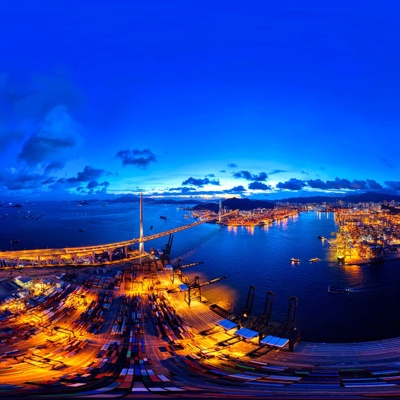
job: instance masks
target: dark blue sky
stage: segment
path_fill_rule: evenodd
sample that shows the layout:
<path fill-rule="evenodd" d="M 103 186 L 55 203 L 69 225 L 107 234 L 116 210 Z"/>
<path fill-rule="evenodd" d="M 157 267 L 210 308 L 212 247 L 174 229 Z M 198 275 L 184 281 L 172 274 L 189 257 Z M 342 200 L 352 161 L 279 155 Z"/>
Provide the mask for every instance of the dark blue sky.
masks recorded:
<path fill-rule="evenodd" d="M 399 159 L 400 93 L 400 4 L 396 1 L 245 1 L 70 1 L 0 0 L 0 185 L 3 198 L 65 198 L 70 195 L 87 195 L 91 198 L 142 192 L 146 195 L 185 196 L 246 196 L 270 199 L 323 191 L 400 189 Z"/>

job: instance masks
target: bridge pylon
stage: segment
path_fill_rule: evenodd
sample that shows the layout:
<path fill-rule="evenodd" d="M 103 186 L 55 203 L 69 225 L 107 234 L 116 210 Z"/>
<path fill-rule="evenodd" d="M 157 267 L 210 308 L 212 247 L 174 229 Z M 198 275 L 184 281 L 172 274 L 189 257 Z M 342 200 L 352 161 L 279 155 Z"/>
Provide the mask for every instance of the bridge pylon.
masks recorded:
<path fill-rule="evenodd" d="M 140 235 L 139 239 L 142 240 L 143 240 L 143 203 L 142 193 L 140 193 L 140 231 Z M 145 242 L 141 241 L 139 243 L 139 252 L 141 256 L 144 252 L 144 243 Z"/>

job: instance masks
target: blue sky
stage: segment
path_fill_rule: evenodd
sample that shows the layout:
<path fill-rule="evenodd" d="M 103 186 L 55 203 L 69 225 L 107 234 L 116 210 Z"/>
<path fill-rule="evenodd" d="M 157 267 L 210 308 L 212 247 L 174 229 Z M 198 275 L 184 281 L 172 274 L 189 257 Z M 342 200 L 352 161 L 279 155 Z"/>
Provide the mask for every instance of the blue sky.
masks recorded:
<path fill-rule="evenodd" d="M 0 0 L 0 175 L 1 199 L 104 198 L 127 193 L 174 197 L 216 198 L 237 196 L 272 199 L 326 192 L 332 193 L 363 190 L 400 190 L 399 158 L 400 94 L 400 4 L 395 1 L 245 1 L 79 1 Z"/>

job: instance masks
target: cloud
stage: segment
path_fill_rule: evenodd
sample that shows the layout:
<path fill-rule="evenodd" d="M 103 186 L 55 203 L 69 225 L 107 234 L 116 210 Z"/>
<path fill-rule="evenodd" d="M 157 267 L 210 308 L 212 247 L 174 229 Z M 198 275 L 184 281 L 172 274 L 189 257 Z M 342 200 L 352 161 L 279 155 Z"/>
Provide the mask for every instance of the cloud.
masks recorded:
<path fill-rule="evenodd" d="M 392 190 L 400 190 L 400 181 L 386 181 L 383 183 L 387 186 L 386 187 Z"/>
<path fill-rule="evenodd" d="M 266 173 L 264 172 L 262 172 L 258 175 L 253 174 L 248 171 L 239 171 L 232 174 L 232 176 L 236 178 L 243 178 L 247 180 L 258 181 L 266 181 L 268 177 Z"/>
<path fill-rule="evenodd" d="M 8 194 L 13 194 L 11 195 L 20 194 L 17 192 L 21 192 L 22 194 L 27 193 L 35 192 L 40 190 L 42 182 L 47 177 L 40 173 L 33 173 L 26 168 L 18 170 L 14 168 L 8 168 L 0 171 L 0 187 L 3 198 Z"/>
<path fill-rule="evenodd" d="M 71 190 L 80 191 L 83 193 L 98 195 L 99 194 L 107 194 L 107 189 L 110 184 L 106 181 L 99 183 L 99 179 L 102 175 L 107 174 L 106 171 L 88 166 L 75 176 L 70 178 L 59 178 L 45 174 L 31 171 L 28 167 L 19 169 L 13 168 L 4 169 L 0 171 L 0 189 L 4 198 L 18 196 L 19 198 L 29 196 L 45 196 L 49 199 L 60 198 L 65 198 L 72 194 Z"/>
<path fill-rule="evenodd" d="M 295 178 L 291 178 L 289 181 L 283 182 L 285 183 L 280 182 L 275 186 L 280 189 L 298 190 L 302 190 L 305 185 L 306 187 L 306 184 L 301 180 Z"/>
<path fill-rule="evenodd" d="M 102 169 L 97 169 L 90 166 L 85 166 L 83 171 L 82 172 L 78 172 L 76 177 L 68 178 L 66 181 L 70 183 L 87 182 L 97 179 L 106 173 L 106 171 Z"/>
<path fill-rule="evenodd" d="M 219 180 L 210 180 L 207 178 L 202 179 L 198 179 L 191 177 L 181 183 L 183 184 L 181 185 L 191 185 L 199 187 L 203 187 L 203 186 L 208 184 L 212 185 L 216 185 L 219 186 L 220 184 Z"/>
<path fill-rule="evenodd" d="M 141 150 L 137 149 L 131 150 L 122 150 L 116 153 L 116 157 L 122 159 L 122 166 L 132 165 L 137 167 L 141 169 L 145 169 L 152 163 L 157 161 L 156 156 L 148 149 Z"/>
<path fill-rule="evenodd" d="M 105 182 L 99 183 L 95 180 L 94 181 L 90 181 L 87 185 L 86 188 L 89 189 L 89 193 L 94 193 L 98 194 L 100 193 L 104 193 L 109 185 L 109 182 L 103 181 Z M 100 188 L 100 190 L 95 191 L 96 188 Z"/>
<path fill-rule="evenodd" d="M 374 191 L 374 189 L 378 190 L 383 188 L 381 184 L 377 183 L 375 180 L 367 179 L 366 182 L 369 189 L 373 189 Z"/>
<path fill-rule="evenodd" d="M 284 173 L 288 171 L 277 169 L 274 170 L 268 173 L 268 175 L 272 175 L 282 173 Z"/>
<path fill-rule="evenodd" d="M 0 151 L 4 151 L 12 142 L 17 143 L 23 143 L 35 132 L 41 127 L 43 118 L 50 113 L 55 108 L 62 106 L 69 109 L 75 109 L 78 103 L 79 97 L 78 91 L 74 88 L 69 79 L 61 75 L 37 75 L 15 79 L 6 74 L 0 74 Z"/>
<path fill-rule="evenodd" d="M 229 163 L 228 166 L 228 168 L 237 168 L 237 164 L 235 163 Z"/>
<path fill-rule="evenodd" d="M 167 190 L 171 192 L 187 193 L 192 192 L 197 190 L 195 188 L 179 187 L 177 188 L 171 188 Z"/>
<path fill-rule="evenodd" d="M 310 180 L 306 181 L 311 188 L 315 188 L 327 190 L 336 189 L 336 190 L 341 189 L 356 189 L 366 185 L 364 181 L 354 181 L 354 184 L 347 179 L 334 178 L 336 179 L 334 181 L 328 180 L 324 182 L 319 179 L 315 180 Z"/>
<path fill-rule="evenodd" d="M 42 183 L 42 185 L 48 185 L 53 183 L 57 181 L 57 178 L 55 177 L 49 177 L 45 179 Z"/>
<path fill-rule="evenodd" d="M 261 182 L 253 182 L 248 185 L 249 190 L 250 189 L 255 190 L 270 190 L 272 189 L 270 185 L 265 184 Z"/>
<path fill-rule="evenodd" d="M 330 190 L 336 189 L 361 190 L 375 190 L 382 189 L 382 185 L 381 185 L 374 180 L 369 179 L 365 180 L 356 180 L 350 181 L 347 179 L 343 179 L 335 178 L 335 180 L 333 181 L 328 180 L 324 182 L 319 179 L 313 180 L 309 180 L 306 182 L 308 186 L 315 189 Z"/>
<path fill-rule="evenodd" d="M 241 185 L 237 186 L 236 186 L 230 189 L 225 190 L 222 192 L 227 193 L 233 193 L 244 192 L 247 190 Z"/>
<path fill-rule="evenodd" d="M 98 179 L 106 173 L 106 171 L 102 169 L 97 169 L 90 166 L 86 166 L 81 172 L 78 172 L 76 176 L 68 178 L 61 178 L 57 179 L 54 183 L 50 183 L 48 187 L 51 191 L 56 192 L 68 191 L 68 189 L 74 189 L 78 191 L 83 191 L 87 189 L 92 190 L 92 194 L 94 188 L 101 186 L 107 188 L 109 184 L 108 182 L 98 183 Z M 86 189 L 83 184 L 86 183 Z"/>
<path fill-rule="evenodd" d="M 90 189 L 95 188 L 99 186 L 99 184 L 95 179 L 94 181 L 90 181 L 87 185 L 87 188 Z"/>
<path fill-rule="evenodd" d="M 317 189 L 327 189 L 327 184 L 319 179 L 315 179 L 317 180 L 308 180 L 307 183 L 309 187 Z"/>
<path fill-rule="evenodd" d="M 242 191 L 246 191 L 246 189 L 242 187 L 245 190 L 239 190 L 240 186 L 235 187 L 237 188 L 227 189 L 222 191 L 220 190 L 198 190 L 194 189 L 190 190 L 185 190 L 186 188 L 180 188 L 182 189 L 175 192 L 171 191 L 165 191 L 153 192 L 151 196 L 170 197 L 186 197 L 184 198 L 190 197 L 198 199 L 203 196 L 208 198 L 213 197 L 218 198 L 226 196 L 224 195 L 234 194 L 239 195 Z"/>
<path fill-rule="evenodd" d="M 73 119 L 64 105 L 57 105 L 49 111 L 45 118 L 40 122 L 37 132 L 31 135 L 24 144 L 17 160 L 26 162 L 29 166 L 35 166 L 41 163 L 46 163 L 53 164 L 60 159 L 66 160 L 75 156 L 74 151 L 79 147 L 82 142 L 82 129 L 78 123 Z"/>
<path fill-rule="evenodd" d="M 65 164 L 65 163 L 60 161 L 56 161 L 47 165 L 44 171 L 46 172 L 44 173 L 48 173 L 53 171 L 57 171 L 63 168 Z"/>
<path fill-rule="evenodd" d="M 326 182 L 328 190 L 329 189 L 351 189 L 351 182 L 347 179 L 345 179 L 335 178 L 335 181 L 331 181 L 327 180 Z"/>
<path fill-rule="evenodd" d="M 15 177 L 12 181 L 8 182 L 7 189 L 11 191 L 32 190 L 36 191 L 40 186 L 43 179 L 43 175 L 36 173 L 32 174 L 23 173 Z"/>

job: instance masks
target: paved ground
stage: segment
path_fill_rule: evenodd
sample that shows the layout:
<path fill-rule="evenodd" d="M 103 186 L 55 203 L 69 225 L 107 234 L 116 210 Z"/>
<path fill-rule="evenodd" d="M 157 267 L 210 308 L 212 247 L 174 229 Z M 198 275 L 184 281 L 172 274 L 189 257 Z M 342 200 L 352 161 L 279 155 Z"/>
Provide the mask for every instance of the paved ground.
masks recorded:
<path fill-rule="evenodd" d="M 188 305 L 182 292 L 168 293 L 165 289 L 176 287 L 179 283 L 171 284 L 169 271 L 155 271 L 147 272 L 142 298 L 143 326 L 143 335 L 146 345 L 146 356 L 151 362 L 152 373 L 169 378 L 168 385 L 184 392 L 181 397 L 201 397 L 199 390 L 207 397 L 253 397 L 266 396 L 270 398 L 325 398 L 400 397 L 400 338 L 358 343 L 321 343 L 301 342 L 296 345 L 293 352 L 283 349 L 268 347 L 259 347 L 257 339 L 250 341 L 238 341 L 223 347 L 220 342 L 235 337 L 233 332 L 226 332 L 220 329 L 215 329 L 222 318 L 211 310 L 208 304 L 194 300 Z M 146 297 L 152 293 L 156 293 L 167 300 L 176 314 L 180 316 L 189 333 L 188 338 L 180 340 L 184 348 L 174 348 L 158 335 L 155 322 L 151 316 L 151 304 Z M 0 270 L 0 279 L 15 276 L 41 277 L 63 273 L 65 268 L 40 269 L 24 268 L 20 270 Z M 136 380 L 131 392 L 136 388 L 147 395 L 153 390 L 170 390 L 165 386 L 149 384 L 142 387 L 142 383 Z M 160 282 L 146 292 L 148 277 L 155 278 Z M 119 396 L 110 396 L 116 393 L 109 391 L 110 397 L 129 397 L 126 392 L 119 392 Z M 259 363 L 256 370 L 248 372 L 249 365 L 257 365 L 253 362 Z M 94 267 L 89 266 L 81 270 L 89 273 Z M 206 330 L 211 330 L 209 334 L 205 336 L 200 333 Z M 258 350 L 256 359 L 250 355 Z M 143 280 L 144 276 L 139 275 L 137 281 Z M 142 285 L 136 284 L 135 289 L 139 290 Z M 213 356 L 203 358 L 204 354 Z"/>

